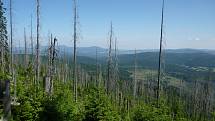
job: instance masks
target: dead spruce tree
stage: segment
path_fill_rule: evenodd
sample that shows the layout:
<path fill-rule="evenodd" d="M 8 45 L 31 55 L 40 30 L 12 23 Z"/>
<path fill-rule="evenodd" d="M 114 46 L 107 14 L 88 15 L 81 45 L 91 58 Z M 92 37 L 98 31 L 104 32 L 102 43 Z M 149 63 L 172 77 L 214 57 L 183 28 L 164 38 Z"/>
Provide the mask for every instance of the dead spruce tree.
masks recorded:
<path fill-rule="evenodd" d="M 119 86 L 120 88 L 119 83 L 119 75 L 118 60 L 118 51 L 117 42 L 117 38 L 115 38 L 115 41 L 114 46 L 115 44 L 114 51 L 114 86 L 115 90 L 114 88 L 115 95 L 115 99 L 117 103 L 119 99 Z"/>
<path fill-rule="evenodd" d="M 44 81 L 44 88 L 46 93 L 50 94 L 50 92 L 51 88 L 50 90 L 51 84 L 51 73 L 52 67 L 50 66 L 52 66 L 51 62 L 52 58 L 52 48 L 53 42 L 52 33 L 49 37 L 49 33 L 48 35 L 49 40 L 49 44 L 48 47 L 49 45 L 48 50 L 48 65 L 47 69 L 48 67 L 47 71 L 47 75 Z"/>
<path fill-rule="evenodd" d="M 24 55 L 25 53 L 24 59 L 25 57 L 24 61 L 25 69 L 27 68 L 28 63 L 28 59 L 27 46 L 27 42 L 26 33 L 26 29 L 24 27 L 24 41 L 25 47 L 24 45 L 25 49 L 24 52 L 25 50 Z"/>
<path fill-rule="evenodd" d="M 32 60 L 32 64 L 34 60 L 34 59 L 33 55 L 34 57 L 34 49 L 33 36 L 33 28 L 32 15 L 31 16 L 31 23 L 30 27 L 31 31 L 30 35 L 31 45 L 31 54 L 32 58 L 31 56 Z"/>
<path fill-rule="evenodd" d="M 67 55 L 64 47 L 64 57 L 63 62 L 64 60 L 63 65 L 64 63 L 63 74 L 64 74 L 63 78 L 63 82 L 66 83 L 68 80 L 68 71 L 69 73 L 68 69 L 69 71 L 68 66 L 68 62 Z"/>
<path fill-rule="evenodd" d="M 98 48 L 96 46 L 96 81 L 95 85 L 98 86 Z"/>
<path fill-rule="evenodd" d="M 77 80 L 77 76 L 76 71 L 77 73 L 77 68 L 75 67 L 77 67 L 76 63 L 77 65 L 76 60 L 77 60 L 76 55 L 76 53 L 77 49 L 76 51 L 77 36 L 77 1 L 75 0 L 73 0 L 74 4 L 74 21 L 73 26 L 74 24 L 73 28 L 74 26 L 73 30 L 74 29 L 73 41 L 74 41 L 73 56 L 73 84 L 74 98 L 77 103 L 77 94 L 78 96 L 77 92 L 78 94 L 77 89 L 78 84 Z"/>
<path fill-rule="evenodd" d="M 12 80 L 14 83 L 14 102 L 16 98 L 16 80 L 14 78 L 14 66 L 13 68 L 14 62 L 13 47 L 13 15 L 12 11 L 13 3 L 12 5 L 13 1 L 11 0 L 10 1 L 10 14 L 9 12 L 10 20 L 10 72 L 12 76 Z"/>
<path fill-rule="evenodd" d="M 137 53 L 135 48 L 135 52 L 134 63 L 134 69 L 133 82 L 134 87 L 133 90 L 133 97 L 135 98 L 136 97 L 137 87 L 137 80 L 136 76 L 137 70 Z"/>
<path fill-rule="evenodd" d="M 111 21 L 110 30 L 109 43 L 108 58 L 107 73 L 107 80 L 105 86 L 106 84 L 106 88 L 107 94 L 109 94 L 111 90 L 111 86 L 113 82 L 113 78 L 111 77 L 113 77 L 112 72 L 112 48 L 113 34 L 113 28 L 112 23 Z"/>
<path fill-rule="evenodd" d="M 13 21 L 12 8 L 12 0 L 10 0 L 10 52 L 11 54 L 10 59 L 11 65 L 10 65 L 12 76 L 13 74 Z"/>
<path fill-rule="evenodd" d="M 157 92 L 156 96 L 157 100 L 157 106 L 159 106 L 159 102 L 160 90 L 160 85 L 161 71 L 161 63 L 162 51 L 163 37 L 163 30 L 164 16 L 164 9 L 165 1 L 163 0 L 162 7 L 161 23 L 161 25 L 160 38 L 160 42 L 159 57 L 158 72 L 157 87 Z"/>
<path fill-rule="evenodd" d="M 53 80 L 55 72 L 56 66 L 55 68 L 56 53 L 56 44 L 57 40 L 58 39 L 54 38 L 54 42 L 52 42 L 52 36 L 51 38 L 51 45 L 49 49 L 50 56 L 49 54 L 50 58 L 49 56 L 50 60 L 49 70 L 50 68 L 49 72 L 50 82 L 50 84 L 48 88 L 48 93 L 51 94 L 53 93 L 53 84 L 54 86 Z"/>
<path fill-rule="evenodd" d="M 40 39 L 40 0 L 36 0 L 36 8 L 37 22 L 37 28 L 35 29 L 37 29 L 36 44 L 36 62 L 35 67 L 36 65 L 35 71 L 36 69 L 35 73 L 36 71 L 36 83 L 39 88 L 39 84 L 40 70 L 40 50 L 39 46 L 41 45 L 39 45 L 40 41 L 39 43 Z"/>

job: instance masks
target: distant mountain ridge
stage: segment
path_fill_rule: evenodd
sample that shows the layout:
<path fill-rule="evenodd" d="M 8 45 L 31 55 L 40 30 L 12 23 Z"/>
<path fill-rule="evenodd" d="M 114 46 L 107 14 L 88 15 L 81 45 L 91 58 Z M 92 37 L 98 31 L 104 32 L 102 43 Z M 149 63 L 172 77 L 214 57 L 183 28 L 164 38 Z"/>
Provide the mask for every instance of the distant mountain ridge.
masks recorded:
<path fill-rule="evenodd" d="M 77 53 L 79 56 L 83 56 L 94 57 L 96 56 L 96 50 L 98 56 L 107 56 L 108 52 L 108 49 L 100 47 L 94 46 L 90 46 L 92 47 L 78 47 L 77 49 Z M 168 49 L 164 50 L 164 53 L 206 53 L 215 55 L 215 50 L 203 49 L 195 49 L 185 48 L 183 49 Z M 59 45 L 61 46 L 57 46 L 58 54 L 60 55 L 64 55 L 64 54 L 68 55 L 72 55 L 73 53 L 73 47 L 69 47 L 64 45 Z M 119 55 L 126 54 L 134 54 L 134 50 L 119 49 L 118 52 Z M 136 51 L 138 52 L 136 53 L 151 52 L 157 52 L 160 50 L 156 49 L 140 49 Z M 13 49 L 15 54 L 24 54 L 24 47 L 19 47 L 21 48 L 16 47 Z M 41 54 L 44 55 L 47 53 L 48 47 L 49 46 L 41 46 Z M 29 48 L 27 48 L 28 53 L 31 53 L 32 50 Z"/>
<path fill-rule="evenodd" d="M 215 72 L 215 51 L 213 50 L 201 49 L 168 49 L 164 51 L 163 61 L 165 64 L 165 72 L 166 72 L 172 76 L 175 77 L 185 80 L 193 80 L 204 77 L 208 74 L 209 69 L 212 69 L 214 74 Z M 92 47 L 79 47 L 78 49 L 78 53 L 77 57 L 78 63 L 85 65 L 95 65 L 97 61 L 104 69 L 107 63 L 107 55 L 108 50 L 104 48 L 94 46 Z M 153 70 L 157 70 L 158 64 L 158 54 L 159 56 L 158 50 L 154 49 L 147 49 L 145 50 L 138 50 L 136 63 L 137 61 L 137 67 L 143 69 L 141 68 Z M 134 50 L 119 50 L 118 61 L 120 71 L 121 70 L 125 69 L 126 70 L 132 70 L 134 66 L 134 60 L 135 56 L 134 54 Z M 62 46 L 58 46 L 58 56 L 63 58 L 65 53 L 70 61 L 72 62 L 73 47 Z M 41 46 L 41 55 L 47 55 L 47 46 L 43 46 L 42 48 Z M 24 48 L 20 48 L 15 52 L 23 54 L 24 52 Z M 99 56 L 96 61 L 96 49 L 97 47 L 98 56 Z M 213 75 L 214 77 L 213 78 L 215 79 L 215 75 Z"/>

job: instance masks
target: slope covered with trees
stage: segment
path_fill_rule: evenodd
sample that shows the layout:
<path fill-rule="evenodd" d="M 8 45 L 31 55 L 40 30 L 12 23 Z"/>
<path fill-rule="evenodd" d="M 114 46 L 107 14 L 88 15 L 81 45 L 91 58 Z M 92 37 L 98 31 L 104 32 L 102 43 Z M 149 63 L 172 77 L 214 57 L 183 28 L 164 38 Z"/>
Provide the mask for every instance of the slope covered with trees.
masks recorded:
<path fill-rule="evenodd" d="M 95 50 L 95 58 L 78 56 L 76 43 L 79 39 L 79 34 L 77 33 L 78 25 L 78 10 L 77 5 L 78 1 L 74 0 L 74 21 L 73 25 L 74 33 L 73 37 L 74 47 L 71 53 L 73 52 L 73 57 L 69 56 L 63 51 L 57 48 L 58 39 L 51 34 L 49 35 L 48 46 L 42 56 L 40 46 L 41 34 L 40 27 L 41 23 L 40 16 L 40 0 L 36 0 L 36 47 L 33 46 L 33 39 L 31 30 L 31 52 L 28 52 L 27 45 L 26 31 L 24 30 L 25 49 L 23 53 L 14 52 L 13 47 L 14 40 L 13 37 L 13 4 L 12 0 L 9 0 L 10 7 L 9 11 L 10 15 L 10 34 L 7 33 L 7 20 L 5 16 L 6 9 L 4 7 L 2 1 L 0 1 L 0 97 L 0 109 L 2 120 L 11 121 L 194 121 L 204 121 L 215 120 L 214 89 L 213 90 L 214 81 L 214 64 L 213 60 L 214 56 L 210 56 L 206 54 L 176 54 L 168 53 L 164 56 L 163 42 L 164 4 L 163 0 L 162 13 L 161 29 L 160 48 L 159 53 L 138 53 L 127 55 L 118 55 L 117 42 L 112 22 L 111 22 L 108 40 L 109 43 L 107 56 L 102 56 L 102 58 L 98 58 L 98 49 Z M 193 62 L 194 58 L 199 60 L 194 63 Z M 205 63 L 204 59 L 212 61 Z"/>

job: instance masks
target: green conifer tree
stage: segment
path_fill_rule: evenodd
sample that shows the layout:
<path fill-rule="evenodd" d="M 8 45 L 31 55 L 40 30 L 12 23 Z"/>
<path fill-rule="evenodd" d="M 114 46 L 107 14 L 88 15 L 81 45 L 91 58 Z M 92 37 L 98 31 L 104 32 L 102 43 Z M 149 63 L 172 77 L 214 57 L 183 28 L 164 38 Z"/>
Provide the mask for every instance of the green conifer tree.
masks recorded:
<path fill-rule="evenodd" d="M 9 57 L 8 59 L 9 53 L 8 41 L 7 32 L 7 21 L 5 15 L 5 10 L 7 10 L 3 7 L 3 3 L 4 2 L 0 1 L 0 53 L 1 61 L 0 59 L 1 72 L 5 73 L 3 74 L 8 74 L 9 72 Z"/>

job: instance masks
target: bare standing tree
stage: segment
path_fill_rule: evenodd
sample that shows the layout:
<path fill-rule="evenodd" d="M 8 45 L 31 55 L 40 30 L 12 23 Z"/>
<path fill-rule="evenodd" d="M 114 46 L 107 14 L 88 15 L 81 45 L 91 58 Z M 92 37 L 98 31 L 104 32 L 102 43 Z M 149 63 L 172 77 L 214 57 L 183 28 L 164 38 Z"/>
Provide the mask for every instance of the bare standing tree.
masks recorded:
<path fill-rule="evenodd" d="M 134 88 L 133 93 L 134 99 L 136 97 L 137 87 L 137 81 L 136 77 L 137 65 L 137 53 L 135 48 L 135 52 L 134 63 Z"/>
<path fill-rule="evenodd" d="M 64 69 L 63 67 L 64 74 L 63 72 L 64 76 L 63 78 L 64 78 L 63 81 L 65 84 L 67 82 L 68 78 L 68 61 L 65 48 L 64 49 L 64 60 L 63 58 L 64 62 Z"/>
<path fill-rule="evenodd" d="M 14 83 L 14 102 L 16 102 L 16 79 L 13 78 L 15 78 L 14 75 L 14 67 L 13 66 L 14 62 L 13 59 L 14 61 L 13 54 L 13 15 L 12 11 L 13 3 L 12 5 L 13 1 L 11 0 L 10 1 L 10 53 L 11 51 L 10 61 L 11 65 L 10 63 L 10 71 L 12 76 L 12 80 Z"/>
<path fill-rule="evenodd" d="M 27 49 L 27 44 L 26 33 L 26 29 L 24 27 L 24 36 L 25 50 L 25 60 L 24 65 L 25 63 L 25 70 L 27 68 L 28 62 Z"/>
<path fill-rule="evenodd" d="M 96 46 L 96 81 L 95 85 L 98 86 L 99 85 L 98 82 L 98 48 Z"/>
<path fill-rule="evenodd" d="M 119 97 L 119 86 L 120 88 L 119 83 L 119 75 L 118 60 L 118 51 L 117 38 L 115 38 L 115 41 L 114 46 L 115 44 L 114 51 L 114 83 L 113 81 L 114 85 L 115 91 L 114 89 L 115 95 L 115 100 L 118 101 Z"/>
<path fill-rule="evenodd" d="M 108 59 L 108 63 L 107 67 L 108 65 L 107 70 L 107 79 L 106 84 L 107 94 L 109 94 L 111 86 L 112 80 L 112 76 L 111 71 L 112 73 L 111 69 L 112 63 L 112 46 L 113 32 L 113 28 L 112 23 L 111 21 L 110 35 L 109 42 L 109 46 Z"/>
<path fill-rule="evenodd" d="M 73 58 L 73 76 L 74 80 L 73 78 L 73 84 L 74 98 L 77 103 L 77 77 L 76 70 L 77 72 L 76 65 L 76 49 L 77 35 L 77 1 L 76 0 L 72 1 L 74 2 L 74 29 L 73 27 L 74 31 L 73 39 L 74 43 Z"/>
<path fill-rule="evenodd" d="M 13 75 L 13 21 L 12 8 L 12 0 L 10 0 L 10 48 L 11 56 L 10 60 L 11 62 L 11 72 Z"/>
<path fill-rule="evenodd" d="M 118 61 L 118 51 L 117 42 L 117 38 L 115 38 L 115 42 L 114 53 L 114 84 L 117 86 L 117 82 L 119 81 L 119 74 Z M 117 88 L 119 87 L 115 87 Z"/>
<path fill-rule="evenodd" d="M 34 59 L 33 55 L 34 57 L 34 49 L 33 36 L 33 27 L 32 18 L 32 14 L 31 17 L 31 34 L 30 38 L 31 42 L 31 49 L 32 61 L 32 63 Z"/>
<path fill-rule="evenodd" d="M 50 88 L 48 89 L 50 89 L 49 93 L 51 94 L 53 91 L 53 85 L 54 87 L 53 80 L 54 74 L 56 70 L 55 64 L 56 54 L 56 44 L 57 40 L 58 39 L 54 38 L 54 42 L 52 44 L 50 50 L 51 48 L 51 68 L 50 83 Z"/>
<path fill-rule="evenodd" d="M 40 37 L 40 0 L 36 0 L 36 4 L 37 10 L 36 9 L 37 13 L 36 11 L 37 17 L 37 33 L 36 42 L 37 40 L 36 47 L 36 81 L 38 87 L 39 85 L 39 78 L 40 74 L 39 76 L 40 72 L 40 57 L 39 56 L 40 52 L 39 43 L 40 39 L 39 41 Z"/>
<path fill-rule="evenodd" d="M 156 94 L 157 98 L 157 106 L 159 106 L 159 102 L 160 90 L 160 84 L 161 70 L 161 62 L 162 50 L 163 36 L 163 30 L 164 16 L 164 10 L 165 0 L 163 0 L 162 7 L 162 13 L 161 22 L 161 26 L 160 41 L 160 45 L 159 54 L 159 58 L 158 73 L 157 88 L 157 96 Z"/>

